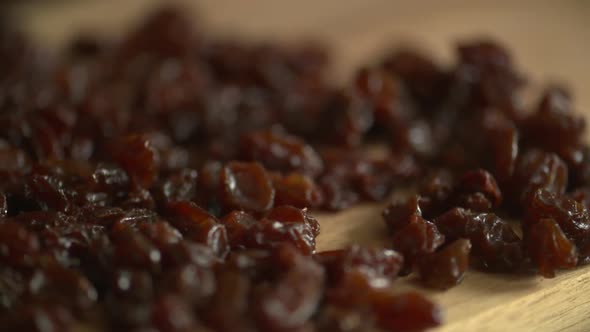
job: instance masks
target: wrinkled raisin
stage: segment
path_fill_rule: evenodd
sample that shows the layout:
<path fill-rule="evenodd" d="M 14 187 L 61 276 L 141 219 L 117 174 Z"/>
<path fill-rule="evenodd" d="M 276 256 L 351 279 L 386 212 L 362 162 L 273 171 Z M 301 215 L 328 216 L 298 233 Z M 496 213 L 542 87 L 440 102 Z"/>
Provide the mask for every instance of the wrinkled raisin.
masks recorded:
<path fill-rule="evenodd" d="M 469 240 L 463 239 L 459 239 L 446 246 L 438 252 L 420 257 L 417 262 L 417 269 L 421 279 L 424 284 L 430 287 L 444 289 L 454 286 L 461 282 L 468 267 L 469 257 L 469 253 L 471 249 L 471 244 Z"/>
<path fill-rule="evenodd" d="M 541 273 L 544 277 L 551 278 L 555 276 L 555 270 L 562 268 L 572 268 L 576 266 L 578 256 L 576 247 L 566 236 L 561 230 L 558 224 L 553 219 L 543 218 L 526 228 L 525 235 L 527 252 L 529 256 L 536 265 Z"/>

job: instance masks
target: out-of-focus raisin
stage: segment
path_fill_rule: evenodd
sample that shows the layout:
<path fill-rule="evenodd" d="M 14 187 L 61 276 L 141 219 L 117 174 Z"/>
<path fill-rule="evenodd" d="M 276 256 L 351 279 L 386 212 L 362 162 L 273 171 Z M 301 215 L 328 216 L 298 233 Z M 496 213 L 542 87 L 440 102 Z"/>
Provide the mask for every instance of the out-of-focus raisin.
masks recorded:
<path fill-rule="evenodd" d="M 563 194 L 566 190 L 568 175 L 567 165 L 557 155 L 537 150 L 530 150 L 518 157 L 515 170 L 510 188 L 514 189 L 512 198 L 515 203 L 526 204 L 532 197 L 538 189 L 545 189 L 559 195 Z"/>
<path fill-rule="evenodd" d="M 313 148 L 297 137 L 282 133 L 277 130 L 265 130 L 245 134 L 240 141 L 240 146 L 241 154 L 246 160 L 257 161 L 263 164 L 267 169 L 275 171 L 288 172 L 297 171 L 312 176 L 318 175 L 323 169 L 323 164 L 321 158 Z"/>
<path fill-rule="evenodd" d="M 158 156 L 150 141 L 140 135 L 130 135 L 117 139 L 109 144 L 109 156 L 127 172 L 137 185 L 148 188 L 153 184 L 157 177 L 158 173 Z"/>
<path fill-rule="evenodd" d="M 238 209 L 256 213 L 263 213 L 271 209 L 274 201 L 275 192 L 270 178 L 265 169 L 258 163 L 231 162 L 222 169 L 220 178 L 221 184 L 221 195 L 223 204 L 226 209 Z"/>

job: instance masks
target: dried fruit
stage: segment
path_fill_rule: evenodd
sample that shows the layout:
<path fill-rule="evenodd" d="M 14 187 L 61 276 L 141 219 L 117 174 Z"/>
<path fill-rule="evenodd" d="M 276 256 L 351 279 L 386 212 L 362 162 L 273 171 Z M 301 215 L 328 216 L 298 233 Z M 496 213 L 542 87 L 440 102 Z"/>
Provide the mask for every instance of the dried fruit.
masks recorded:
<path fill-rule="evenodd" d="M 475 265 L 485 270 L 500 271 L 508 271 L 518 269 L 523 262 L 522 241 L 514 231 L 511 225 L 492 213 L 481 213 L 473 212 L 460 208 L 455 208 L 433 220 L 440 231 L 448 240 L 452 241 L 461 238 L 465 238 L 470 240 L 472 245 L 472 250 Z"/>
<path fill-rule="evenodd" d="M 576 247 L 565 235 L 561 230 L 558 224 L 552 219 L 546 218 L 542 218 L 532 225 L 528 226 L 525 235 L 527 252 L 529 256 L 536 265 L 543 276 L 547 278 L 551 278 L 555 276 L 555 270 L 562 268 L 572 268 L 576 266 L 578 257 Z"/>
<path fill-rule="evenodd" d="M 461 282 L 468 267 L 469 259 L 469 255 L 471 248 L 471 241 L 464 239 L 458 239 L 437 252 L 420 257 L 416 264 L 418 272 L 423 283 L 429 287 L 445 289 L 455 286 Z"/>
<path fill-rule="evenodd" d="M 221 184 L 221 192 L 222 202 L 225 208 L 229 210 L 234 209 L 244 210 L 249 212 L 260 213 L 266 212 L 271 209 L 274 201 L 275 192 L 271 180 L 266 171 L 259 163 L 231 162 L 222 169 L 220 178 Z"/>
<path fill-rule="evenodd" d="M 0 23 L 0 224 L 0 331 L 60 331 L 79 329 L 121 331 L 363 331 L 367 330 L 420 331 L 441 324 L 439 307 L 417 293 L 392 293 L 390 287 L 398 275 L 417 271 L 426 286 L 443 289 L 459 284 L 469 264 L 488 271 L 527 271 L 532 263 L 545 278 L 559 270 L 590 262 L 590 146 L 583 141 L 586 129 L 584 120 L 575 114 L 571 94 L 561 86 L 547 87 L 533 112 L 524 113 L 521 90 L 526 84 L 508 50 L 491 39 L 459 44 L 456 64 L 446 68 L 418 52 L 396 49 L 376 65 L 361 67 L 347 85 L 336 84 L 330 74 L 328 56 L 320 44 L 284 45 L 213 39 L 192 28 L 193 21 L 172 8 L 162 8 L 118 42 L 95 36 L 80 36 L 62 52 L 40 52 L 7 23 Z M 320 224 L 307 209 L 342 210 L 360 202 L 385 201 L 395 188 L 416 188 L 406 199 L 392 201 L 382 213 L 393 249 L 356 246 L 315 254 Z M 501 217 L 522 216 L 522 237 Z"/>

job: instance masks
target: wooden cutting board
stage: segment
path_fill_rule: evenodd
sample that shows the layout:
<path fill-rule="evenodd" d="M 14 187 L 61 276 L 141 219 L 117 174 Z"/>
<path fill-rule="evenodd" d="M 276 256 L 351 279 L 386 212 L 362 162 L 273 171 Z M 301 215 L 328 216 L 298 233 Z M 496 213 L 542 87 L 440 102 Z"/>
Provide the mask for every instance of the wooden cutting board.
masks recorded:
<path fill-rule="evenodd" d="M 447 0 L 409 1 L 379 0 L 299 1 L 253 0 L 246 1 L 214 0 L 195 2 L 181 1 L 188 12 L 194 12 L 196 24 L 217 35 L 237 35 L 254 39 L 294 40 L 311 37 L 325 41 L 332 46 L 335 61 L 334 72 L 338 79 L 346 79 L 357 64 L 368 62 L 386 48 L 402 44 L 418 45 L 443 62 L 451 60 L 454 42 L 482 36 L 497 38 L 511 48 L 520 68 L 536 83 L 565 82 L 575 91 L 577 110 L 590 117 L 590 112 L 584 113 L 590 105 L 590 11 L 590 1 L 581 0 L 557 1 L 499 1 Z M 395 283 L 398 289 L 414 288 L 428 294 L 444 308 L 446 323 L 438 331 L 590 331 L 590 266 L 559 274 L 555 279 L 526 276 L 492 275 L 470 271 L 461 285 L 445 292 L 429 291 L 417 287 L 411 279 Z M 50 46 L 58 45 L 76 33 L 96 30 L 110 35 L 122 31 L 156 5 L 171 1 L 98 0 L 94 1 L 32 2 L 18 6 L 12 14 L 40 43 Z M 353 243 L 371 244 L 384 242 L 380 213 L 383 205 L 368 204 L 337 214 L 317 214 L 323 230 L 318 243 L 318 250 L 338 248 Z"/>

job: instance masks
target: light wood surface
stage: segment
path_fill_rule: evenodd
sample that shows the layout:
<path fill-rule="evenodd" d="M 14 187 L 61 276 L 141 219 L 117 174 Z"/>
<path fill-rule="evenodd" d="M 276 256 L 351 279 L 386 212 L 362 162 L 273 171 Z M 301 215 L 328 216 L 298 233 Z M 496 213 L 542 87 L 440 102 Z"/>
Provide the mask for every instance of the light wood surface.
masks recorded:
<path fill-rule="evenodd" d="M 454 43 L 459 40 L 483 36 L 497 38 L 512 49 L 520 68 L 535 82 L 566 82 L 575 91 L 577 110 L 585 114 L 590 102 L 590 1 L 483 1 L 455 0 L 435 1 L 350 0 L 330 1 L 306 0 L 295 1 L 257 0 L 240 1 L 216 0 L 195 2 L 186 0 L 181 3 L 188 11 L 200 16 L 195 22 L 211 33 L 225 35 L 232 34 L 255 39 L 278 39 L 286 41 L 312 37 L 328 42 L 332 47 L 335 61 L 334 72 L 339 79 L 345 79 L 357 64 L 368 61 L 380 51 L 409 41 L 427 50 L 442 62 L 450 60 Z M 482 274 L 471 270 L 461 285 L 444 293 L 417 289 L 428 294 L 444 307 L 446 324 L 438 332 L 465 331 L 590 331 L 590 267 L 562 273 L 553 279 Z M 115 34 L 131 24 L 156 5 L 171 1 L 103 0 L 60 2 L 46 1 L 20 6 L 13 14 L 38 41 L 49 46 L 58 45 L 71 36 L 83 31 L 101 31 L 107 34 Z M 318 214 L 322 229 L 318 245 L 319 250 L 338 248 L 351 243 L 384 243 L 380 213 L 382 205 L 368 204 L 337 214 Z M 398 289 L 416 288 L 411 279 L 395 284 Z"/>

